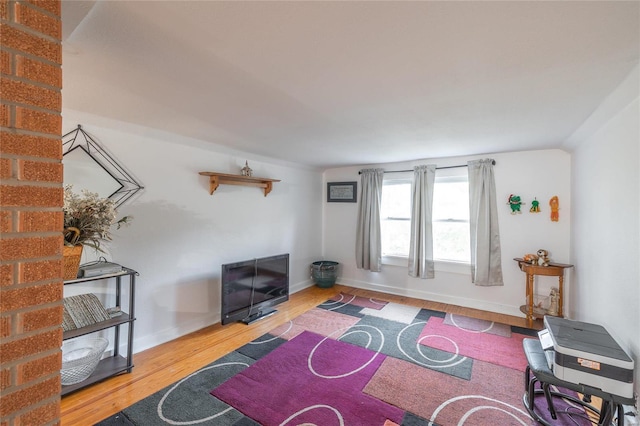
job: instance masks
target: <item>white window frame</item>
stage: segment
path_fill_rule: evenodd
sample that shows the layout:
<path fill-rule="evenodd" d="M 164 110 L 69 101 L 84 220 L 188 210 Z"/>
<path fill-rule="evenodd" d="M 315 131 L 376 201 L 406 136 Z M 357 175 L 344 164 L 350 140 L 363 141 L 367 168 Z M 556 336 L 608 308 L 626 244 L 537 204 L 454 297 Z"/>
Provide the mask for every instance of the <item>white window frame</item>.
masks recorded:
<path fill-rule="evenodd" d="M 436 271 L 471 275 L 470 262 L 464 262 L 448 260 L 434 259 L 435 267 Z M 438 169 L 436 173 L 436 184 L 446 182 L 453 182 L 468 179 L 467 168 L 452 168 L 450 169 Z M 402 267 L 408 267 L 408 256 L 394 255 L 382 255 L 382 264 Z M 388 184 L 393 181 L 397 183 L 412 183 L 413 173 L 398 173 L 384 178 L 383 185 Z M 439 220 L 443 222 L 448 222 L 451 220 Z"/>

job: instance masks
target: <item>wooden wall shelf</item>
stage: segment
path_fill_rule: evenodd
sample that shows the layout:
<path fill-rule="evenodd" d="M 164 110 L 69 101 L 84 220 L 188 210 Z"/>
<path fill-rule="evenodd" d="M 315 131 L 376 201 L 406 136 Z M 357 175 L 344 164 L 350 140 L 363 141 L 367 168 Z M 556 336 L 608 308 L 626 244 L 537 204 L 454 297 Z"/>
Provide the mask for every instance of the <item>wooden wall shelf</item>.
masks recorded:
<path fill-rule="evenodd" d="M 280 182 L 280 180 L 274 179 L 256 177 L 221 173 L 215 172 L 199 172 L 200 175 L 209 176 L 210 184 L 210 194 L 212 195 L 216 190 L 220 184 L 248 186 L 263 188 L 265 197 L 271 192 L 272 188 L 273 182 Z"/>

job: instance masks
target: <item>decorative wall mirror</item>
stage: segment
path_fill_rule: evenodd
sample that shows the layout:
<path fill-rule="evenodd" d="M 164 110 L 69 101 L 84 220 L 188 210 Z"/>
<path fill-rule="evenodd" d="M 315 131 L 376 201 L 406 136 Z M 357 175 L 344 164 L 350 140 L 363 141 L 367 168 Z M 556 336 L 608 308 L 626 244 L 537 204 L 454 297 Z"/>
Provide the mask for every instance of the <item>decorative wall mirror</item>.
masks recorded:
<path fill-rule="evenodd" d="M 63 180 L 65 185 L 72 184 L 75 192 L 79 192 L 84 189 L 97 194 L 101 197 L 113 199 L 117 208 L 143 188 L 139 183 L 116 162 L 114 158 L 110 155 L 89 135 L 79 125 L 76 129 L 66 134 L 62 137 L 64 173 Z"/>

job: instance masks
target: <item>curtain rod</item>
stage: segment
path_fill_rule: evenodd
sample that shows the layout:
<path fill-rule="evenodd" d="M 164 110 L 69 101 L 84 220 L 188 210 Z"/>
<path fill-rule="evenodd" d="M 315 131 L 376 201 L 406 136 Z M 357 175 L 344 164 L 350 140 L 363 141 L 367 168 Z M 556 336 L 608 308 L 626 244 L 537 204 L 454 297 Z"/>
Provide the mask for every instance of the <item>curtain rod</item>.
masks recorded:
<path fill-rule="evenodd" d="M 455 168 L 468 167 L 468 165 L 463 165 L 448 166 L 440 167 L 436 167 L 436 170 L 449 169 Z M 413 172 L 414 170 L 412 169 L 410 170 L 403 170 L 387 171 L 382 172 L 384 173 L 394 173 L 409 172 Z M 496 164 L 495 160 L 492 160 L 492 165 Z M 361 171 L 359 171 L 358 174 L 361 174 Z"/>

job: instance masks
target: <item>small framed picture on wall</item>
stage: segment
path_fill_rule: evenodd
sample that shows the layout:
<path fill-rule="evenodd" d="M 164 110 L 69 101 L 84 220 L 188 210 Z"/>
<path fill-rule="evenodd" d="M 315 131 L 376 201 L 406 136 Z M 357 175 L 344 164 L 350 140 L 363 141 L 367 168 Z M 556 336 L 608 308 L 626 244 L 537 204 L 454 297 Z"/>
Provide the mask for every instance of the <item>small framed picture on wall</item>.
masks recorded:
<path fill-rule="evenodd" d="M 331 182 L 327 183 L 327 202 L 342 202 L 355 203 L 357 200 L 357 181 L 351 182 Z"/>

